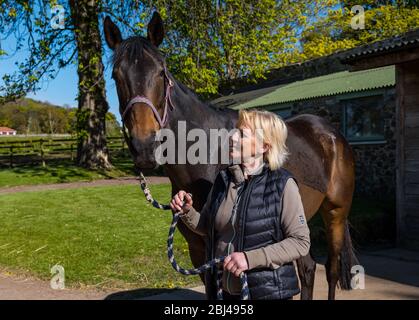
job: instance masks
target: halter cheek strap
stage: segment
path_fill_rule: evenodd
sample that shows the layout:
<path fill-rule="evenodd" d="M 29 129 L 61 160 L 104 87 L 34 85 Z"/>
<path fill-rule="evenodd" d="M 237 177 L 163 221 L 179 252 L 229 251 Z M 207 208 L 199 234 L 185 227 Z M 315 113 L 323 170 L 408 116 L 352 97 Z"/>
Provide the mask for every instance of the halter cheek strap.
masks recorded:
<path fill-rule="evenodd" d="M 172 80 L 168 77 L 166 66 L 164 66 L 164 73 L 165 77 L 168 81 L 168 83 L 165 94 L 165 101 L 164 106 L 163 117 L 161 117 L 158 111 L 154 105 L 147 97 L 139 95 L 136 96 L 129 101 L 122 115 L 122 121 L 125 122 L 126 117 L 129 115 L 133 108 L 136 103 L 143 103 L 150 107 L 155 117 L 159 124 L 160 128 L 163 128 L 167 124 L 168 118 L 168 109 L 169 105 L 173 111 L 174 106 L 171 100 L 171 89 L 174 85 Z"/>

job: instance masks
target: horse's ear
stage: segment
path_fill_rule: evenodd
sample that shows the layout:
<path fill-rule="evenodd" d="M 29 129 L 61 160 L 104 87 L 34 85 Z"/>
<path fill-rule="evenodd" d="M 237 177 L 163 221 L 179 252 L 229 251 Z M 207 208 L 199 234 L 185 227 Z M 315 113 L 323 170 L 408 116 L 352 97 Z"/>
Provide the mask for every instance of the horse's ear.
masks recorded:
<path fill-rule="evenodd" d="M 157 11 L 155 11 L 148 25 L 147 35 L 147 39 L 154 45 L 157 47 L 162 43 L 164 36 L 164 30 L 163 23 L 162 19 L 160 15 Z"/>
<path fill-rule="evenodd" d="M 109 47 L 113 50 L 122 42 L 122 36 L 120 31 L 118 27 L 114 24 L 109 16 L 107 16 L 104 21 L 104 28 L 105 38 L 107 43 Z"/>

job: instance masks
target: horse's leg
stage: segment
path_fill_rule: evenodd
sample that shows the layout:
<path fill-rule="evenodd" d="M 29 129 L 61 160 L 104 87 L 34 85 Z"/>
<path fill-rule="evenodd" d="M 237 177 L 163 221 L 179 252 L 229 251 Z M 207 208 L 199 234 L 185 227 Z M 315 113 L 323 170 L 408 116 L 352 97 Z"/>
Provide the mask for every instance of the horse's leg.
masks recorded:
<path fill-rule="evenodd" d="M 328 300 L 335 300 L 335 293 L 337 282 L 342 277 L 342 273 L 345 273 L 349 270 L 341 270 L 341 256 L 345 238 L 345 229 L 347 225 L 346 215 L 347 217 L 347 208 L 341 207 L 330 209 L 326 209 L 322 206 L 321 210 L 325 224 L 328 246 L 328 256 L 326 264 L 326 274 L 329 287 L 328 290 Z M 343 287 L 341 282 L 342 289 L 350 289 L 346 287 Z"/>
<path fill-rule="evenodd" d="M 311 251 L 308 255 L 297 260 L 297 265 L 299 277 L 301 285 L 301 294 L 300 296 L 301 300 L 313 300 L 314 279 L 315 280 L 316 263 L 313 258 Z M 307 186 L 301 183 L 299 187 L 299 191 L 301 195 L 302 200 L 307 221 L 308 221 L 317 213 L 320 206 L 325 198 L 325 194 L 324 194 L 317 190 Z"/>
<path fill-rule="evenodd" d="M 326 265 L 326 271 L 329 288 L 328 293 L 328 299 L 332 300 L 335 299 L 335 292 L 337 283 L 339 280 L 341 289 L 350 291 L 351 267 L 358 262 L 353 251 L 347 218 L 350 211 L 355 185 L 355 169 L 353 151 L 344 138 L 340 135 L 336 134 L 333 139 L 333 143 L 328 144 L 328 148 L 334 152 L 333 162 L 330 168 L 330 174 L 331 178 L 326 193 L 326 197 L 320 206 L 320 210 L 326 229 L 326 234 L 328 245 L 328 257 Z"/>
<path fill-rule="evenodd" d="M 316 263 L 313 258 L 310 251 L 309 254 L 297 260 L 298 272 L 301 284 L 301 294 L 300 296 L 301 300 L 313 300 L 314 278 L 315 280 Z"/>
<path fill-rule="evenodd" d="M 321 206 L 320 210 L 326 229 L 326 233 L 328 245 L 328 257 L 326 265 L 326 273 L 329 286 L 328 295 L 328 299 L 335 300 L 335 292 L 337 283 L 339 280 L 341 289 L 346 290 L 350 290 L 351 266 L 358 263 L 353 251 L 347 218 L 350 211 L 352 200 L 353 187 L 351 179 L 344 180 L 335 181 L 330 191 Z"/>

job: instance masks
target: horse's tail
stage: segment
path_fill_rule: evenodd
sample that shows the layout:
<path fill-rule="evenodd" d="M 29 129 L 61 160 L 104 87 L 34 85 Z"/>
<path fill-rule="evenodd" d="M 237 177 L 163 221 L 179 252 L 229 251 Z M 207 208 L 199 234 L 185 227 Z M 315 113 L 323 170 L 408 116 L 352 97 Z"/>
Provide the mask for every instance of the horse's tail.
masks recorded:
<path fill-rule="evenodd" d="M 345 222 L 344 241 L 343 246 L 340 255 L 340 275 L 339 280 L 340 288 L 344 290 L 351 290 L 351 280 L 352 276 L 351 269 L 354 265 L 358 265 L 359 261 L 355 255 L 355 251 L 353 246 L 349 229 L 349 225 L 348 221 Z"/>

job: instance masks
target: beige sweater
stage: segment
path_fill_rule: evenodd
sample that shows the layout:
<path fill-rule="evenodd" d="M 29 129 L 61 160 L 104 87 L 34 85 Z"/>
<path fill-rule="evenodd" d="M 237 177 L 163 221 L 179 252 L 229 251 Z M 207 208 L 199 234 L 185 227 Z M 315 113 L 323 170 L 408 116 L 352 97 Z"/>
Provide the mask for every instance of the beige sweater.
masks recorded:
<path fill-rule="evenodd" d="M 281 224 L 284 235 L 284 239 L 280 242 L 252 250 L 244 252 L 248 261 L 249 269 L 268 267 L 274 269 L 284 264 L 295 260 L 308 254 L 310 246 L 310 241 L 309 230 L 305 218 L 304 211 L 298 187 L 293 179 L 288 179 L 283 192 L 283 210 L 281 218 Z M 215 222 L 216 240 L 216 245 L 215 252 L 216 256 L 228 255 L 235 251 L 236 243 L 237 217 L 232 216 L 232 211 L 233 203 L 237 194 L 236 185 L 244 179 L 243 171 L 239 165 L 228 167 L 233 174 L 233 180 L 229 185 L 226 198 L 221 203 L 217 213 Z M 181 216 L 182 221 L 192 230 L 197 233 L 203 235 L 209 232 L 207 203 L 199 213 L 193 207 L 186 213 Z M 239 279 L 225 272 L 223 275 L 223 289 L 227 291 L 231 294 L 236 294 L 240 293 L 240 286 Z M 262 168 L 259 168 L 255 173 L 259 173 Z"/>

